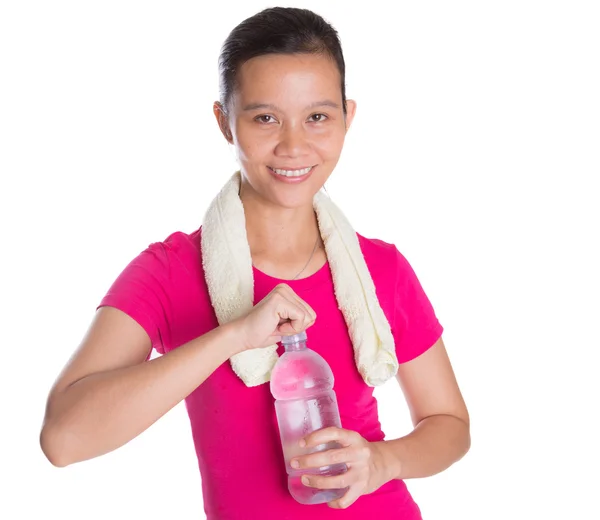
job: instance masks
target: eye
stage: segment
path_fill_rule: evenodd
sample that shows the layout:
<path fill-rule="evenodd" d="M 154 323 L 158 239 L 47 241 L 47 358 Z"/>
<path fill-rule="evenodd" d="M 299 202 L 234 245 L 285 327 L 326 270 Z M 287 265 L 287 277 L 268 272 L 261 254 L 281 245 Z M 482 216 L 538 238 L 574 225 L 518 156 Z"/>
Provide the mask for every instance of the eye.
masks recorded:
<path fill-rule="evenodd" d="M 256 117 L 255 118 L 256 121 L 263 124 L 270 124 L 274 122 L 275 122 L 275 118 L 273 116 L 264 114 Z"/>
<path fill-rule="evenodd" d="M 327 115 L 320 113 L 316 113 L 318 114 L 314 114 L 309 117 L 309 120 L 313 122 L 322 122 L 329 118 L 328 117 Z"/>

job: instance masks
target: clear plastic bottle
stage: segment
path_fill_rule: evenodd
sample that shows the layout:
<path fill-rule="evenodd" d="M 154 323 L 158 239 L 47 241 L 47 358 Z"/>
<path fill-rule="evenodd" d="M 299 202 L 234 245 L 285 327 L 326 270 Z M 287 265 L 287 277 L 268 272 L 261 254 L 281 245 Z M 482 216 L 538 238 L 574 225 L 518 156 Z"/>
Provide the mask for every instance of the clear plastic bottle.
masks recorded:
<path fill-rule="evenodd" d="M 333 389 L 334 379 L 332 371 L 326 361 L 317 353 L 307 348 L 307 337 L 305 333 L 284 337 L 281 341 L 286 350 L 280 357 L 271 374 L 270 385 L 271 392 L 275 400 L 275 407 L 288 478 L 288 488 L 294 499 L 303 504 L 317 504 L 332 501 L 344 495 L 348 488 L 323 490 L 304 486 L 300 478 L 304 474 L 316 474 L 328 476 L 338 475 L 347 471 L 346 464 L 336 464 L 308 470 L 294 469 L 290 467 L 290 460 L 297 456 L 341 447 L 338 442 L 332 442 L 309 449 L 299 447 L 299 441 L 309 433 L 327 427 L 334 426 L 341 427 L 336 395 Z"/>

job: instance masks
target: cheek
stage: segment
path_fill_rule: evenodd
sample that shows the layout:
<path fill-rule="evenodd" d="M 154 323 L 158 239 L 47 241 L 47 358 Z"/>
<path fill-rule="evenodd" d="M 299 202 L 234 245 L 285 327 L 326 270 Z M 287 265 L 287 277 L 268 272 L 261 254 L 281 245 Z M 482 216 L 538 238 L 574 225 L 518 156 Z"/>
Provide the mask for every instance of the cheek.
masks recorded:
<path fill-rule="evenodd" d="M 336 159 L 341 153 L 345 138 L 345 133 L 336 131 L 321 135 L 314 140 L 314 146 L 322 157 L 326 159 Z"/>
<path fill-rule="evenodd" d="M 249 162 L 261 159 L 271 151 L 273 147 L 271 138 L 264 132 L 255 132 L 246 131 L 242 128 L 240 128 L 237 137 L 237 141 L 238 155 L 240 159 Z"/>

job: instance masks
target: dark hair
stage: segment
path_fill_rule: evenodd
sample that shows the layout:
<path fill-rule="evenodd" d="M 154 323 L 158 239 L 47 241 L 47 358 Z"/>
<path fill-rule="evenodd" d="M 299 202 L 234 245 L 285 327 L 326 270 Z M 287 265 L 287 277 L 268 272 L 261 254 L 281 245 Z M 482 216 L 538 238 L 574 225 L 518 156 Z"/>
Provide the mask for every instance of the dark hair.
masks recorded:
<path fill-rule="evenodd" d="M 343 108 L 346 114 L 345 64 L 338 32 L 320 16 L 306 9 L 275 7 L 266 9 L 242 22 L 232 30 L 222 47 L 219 59 L 220 91 L 220 99 L 225 111 L 236 86 L 237 74 L 243 63 L 255 57 L 271 54 L 325 54 L 334 60 L 340 72 Z"/>

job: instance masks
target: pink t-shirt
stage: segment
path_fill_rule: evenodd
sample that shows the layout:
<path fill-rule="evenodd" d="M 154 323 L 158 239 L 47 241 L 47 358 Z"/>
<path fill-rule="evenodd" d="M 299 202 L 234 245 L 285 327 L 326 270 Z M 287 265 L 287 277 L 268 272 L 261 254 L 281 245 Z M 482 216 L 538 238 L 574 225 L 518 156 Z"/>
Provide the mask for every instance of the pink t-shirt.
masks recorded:
<path fill-rule="evenodd" d="M 290 496 L 277 427 L 273 401 L 268 384 L 247 388 L 226 362 L 185 399 L 202 478 L 204 507 L 208 520 L 291 520 L 308 518 L 312 520 L 338 518 L 342 519 L 415 520 L 422 517 L 403 481 L 397 480 L 388 483 L 372 494 L 363 496 L 346 510 L 334 510 L 325 505 L 301 505 Z M 166 353 L 215 328 L 217 321 L 210 302 L 202 268 L 199 230 L 190 234 L 175 232 L 163 242 L 153 243 L 133 260 L 117 278 L 100 304 L 116 307 L 131 316 L 146 330 L 158 353 Z M 384 440 L 372 387 L 365 385 L 355 366 L 352 347 L 344 320 L 336 301 L 329 265 L 325 264 L 317 273 L 305 279 L 286 281 L 298 295 L 313 307 L 319 319 L 308 331 L 308 345 L 326 359 L 334 374 L 342 427 L 359 432 L 368 441 Z M 403 363 L 415 358 L 432 346 L 441 335 L 443 330 L 412 268 L 395 246 L 358 235 L 361 248 L 375 285 L 379 301 L 392 328 L 398 360 Z M 255 304 L 282 281 L 255 269 Z"/>

